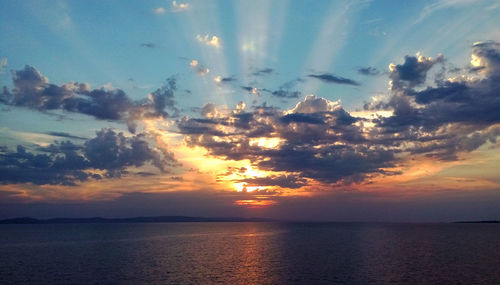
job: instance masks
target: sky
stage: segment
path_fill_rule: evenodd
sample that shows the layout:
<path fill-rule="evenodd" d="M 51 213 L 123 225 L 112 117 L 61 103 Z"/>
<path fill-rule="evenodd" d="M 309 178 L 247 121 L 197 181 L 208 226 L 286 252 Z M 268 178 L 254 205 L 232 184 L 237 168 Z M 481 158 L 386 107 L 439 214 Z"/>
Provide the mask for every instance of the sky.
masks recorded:
<path fill-rule="evenodd" d="M 286 220 L 321 221 L 443 221 L 500 219 L 500 16 L 500 2 L 492 0 L 361 1 L 163 1 L 6 1 L 0 1 L 0 217 L 120 217 L 174 215 L 217 217 L 262 217 Z"/>

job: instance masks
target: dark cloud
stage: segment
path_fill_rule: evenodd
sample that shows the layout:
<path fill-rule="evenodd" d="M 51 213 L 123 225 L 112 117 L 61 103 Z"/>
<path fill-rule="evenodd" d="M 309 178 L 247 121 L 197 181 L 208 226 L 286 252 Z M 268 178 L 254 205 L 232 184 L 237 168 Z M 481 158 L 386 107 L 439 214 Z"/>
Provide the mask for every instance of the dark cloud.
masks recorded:
<path fill-rule="evenodd" d="M 73 139 L 86 140 L 87 138 L 76 136 L 70 134 L 65 132 L 61 132 L 54 131 L 50 132 L 45 133 L 52 136 L 67 138 Z"/>
<path fill-rule="evenodd" d="M 325 123 L 322 117 L 320 116 L 316 116 L 313 114 L 293 113 L 292 114 L 288 114 L 282 117 L 281 116 L 281 121 L 286 124 L 295 123 L 299 123 L 318 124 L 323 124 Z"/>
<path fill-rule="evenodd" d="M 275 70 L 271 68 L 262 68 L 264 69 L 260 69 L 252 73 L 253 76 L 262 76 L 271 74 L 275 72 Z"/>
<path fill-rule="evenodd" d="M 250 86 L 240 86 L 241 89 L 251 94 L 257 95 L 260 96 L 260 91 L 268 91 L 267 89 L 263 90 L 261 90 L 258 88 Z"/>
<path fill-rule="evenodd" d="M 494 143 L 498 134 L 498 128 L 493 125 L 500 123 L 500 98 L 497 93 L 500 88 L 500 45 L 493 42 L 483 42 L 474 45 L 472 51 L 478 63 L 472 75 L 458 77 L 449 79 L 439 73 L 434 80 L 435 86 L 428 86 L 424 88 L 417 89 L 413 87 L 422 86 L 426 81 L 428 71 L 436 64 L 444 60 L 442 56 L 435 59 L 423 57 L 405 57 L 405 62 L 401 65 L 391 65 L 390 75 L 392 92 L 387 100 L 366 105 L 366 109 L 393 109 L 393 115 L 386 118 L 379 118 L 374 121 L 379 128 L 373 135 L 379 138 L 393 136 L 397 133 L 398 140 L 391 140 L 394 144 L 406 145 L 405 149 L 409 152 L 423 154 L 441 159 L 454 160 L 462 152 L 469 152 L 488 142 Z"/>
<path fill-rule="evenodd" d="M 299 91 L 297 91 L 291 90 L 298 84 L 304 82 L 304 79 L 300 78 L 298 78 L 293 80 L 286 82 L 280 86 L 278 90 L 274 90 L 262 89 L 262 91 L 266 92 L 272 95 L 273 96 L 283 98 L 297 98 L 301 96 L 303 94 Z"/>
<path fill-rule="evenodd" d="M 369 175 L 376 173 L 383 173 L 382 168 L 392 165 L 394 158 L 391 151 L 375 146 L 369 146 L 369 142 L 364 139 L 360 128 L 354 124 L 359 120 L 349 115 L 338 103 L 310 95 L 287 113 L 271 108 L 255 108 L 252 112 L 235 111 L 226 115 L 219 114 L 218 118 L 207 119 L 185 118 L 178 122 L 178 126 L 188 145 L 205 147 L 213 155 L 227 159 L 236 160 L 249 159 L 257 168 L 273 171 L 295 173 L 299 176 L 317 180 L 327 183 L 350 183 L 361 180 Z M 264 137 L 269 139 L 278 138 L 283 142 L 274 148 L 252 144 L 252 138 Z"/>
<path fill-rule="evenodd" d="M 306 179 L 292 175 L 269 175 L 271 176 L 261 177 L 247 178 L 235 181 L 240 182 L 246 182 L 245 186 L 277 186 L 283 188 L 289 188 L 293 189 L 302 187 L 302 186 L 306 185 Z"/>
<path fill-rule="evenodd" d="M 367 67 L 363 68 L 359 68 L 358 71 L 359 74 L 370 76 L 375 76 L 380 74 L 380 71 L 377 69 L 373 67 Z"/>
<path fill-rule="evenodd" d="M 325 73 L 321 74 L 310 74 L 306 76 L 310 77 L 315 78 L 327 83 L 342 84 L 348 85 L 359 86 L 360 84 L 352 79 L 336 76 L 332 74 L 328 73 Z"/>
<path fill-rule="evenodd" d="M 69 141 L 55 142 L 48 146 L 39 148 L 37 153 L 30 152 L 25 147 L 18 145 L 16 151 L 10 151 L 5 147 L 0 149 L 0 183 L 8 184 L 17 183 L 31 183 L 40 185 L 49 184 L 76 185 L 75 184 L 92 178 L 99 179 L 106 177 L 118 177 L 127 173 L 127 169 L 140 167 L 146 164 L 151 164 L 164 173 L 167 167 L 177 164 L 172 154 L 164 150 L 157 150 L 151 147 L 143 134 L 128 137 L 109 129 L 103 129 L 95 134 L 97 136 L 87 141 L 82 145 L 76 145 Z"/>
<path fill-rule="evenodd" d="M 156 48 L 157 46 L 156 44 L 149 42 L 147 43 L 141 43 L 142 48 L 143 47 L 150 48 Z"/>
<path fill-rule="evenodd" d="M 176 114 L 179 110 L 175 107 L 174 94 L 176 87 L 176 81 L 174 77 L 169 78 L 163 86 L 151 93 L 147 100 L 135 101 L 129 98 L 125 92 L 119 89 L 91 89 L 87 83 L 70 83 L 59 86 L 52 83 L 35 68 L 31 66 L 25 66 L 24 70 L 14 71 L 13 76 L 13 89 L 9 90 L 4 86 L 3 91 L 0 95 L 0 102 L 7 105 L 31 108 L 43 111 L 61 109 L 65 111 L 79 113 L 95 117 L 100 120 L 123 120 L 127 122 L 131 132 L 135 132 L 136 121 L 144 117 L 165 117 L 169 115 L 164 109 L 169 109 Z"/>
<path fill-rule="evenodd" d="M 444 60 L 443 56 L 440 56 L 435 59 L 422 56 L 418 55 L 419 56 L 405 56 L 404 63 L 399 65 L 391 64 L 389 76 L 391 80 L 392 89 L 395 90 L 406 88 L 412 88 L 416 86 L 420 85 L 424 83 L 426 79 L 427 73 L 436 63 L 440 63 Z"/>
<path fill-rule="evenodd" d="M 271 95 L 278 97 L 285 98 L 297 98 L 301 96 L 301 92 L 297 91 L 293 91 L 281 89 L 274 91 L 271 92 Z"/>
<path fill-rule="evenodd" d="M 233 76 L 229 77 L 221 77 L 217 79 L 220 79 L 216 82 L 221 83 L 229 83 L 237 81 L 237 78 Z"/>
<path fill-rule="evenodd" d="M 391 82 L 390 93 L 386 100 L 375 101 L 367 105 L 367 110 L 392 110 L 393 114 L 387 117 L 375 116 L 371 119 L 357 118 L 345 111 L 339 103 L 310 95 L 290 110 L 282 111 L 275 108 L 256 107 L 250 111 L 238 110 L 203 119 L 185 118 L 177 124 L 188 145 L 205 147 L 212 155 L 226 159 L 252 161 L 253 166 L 263 170 L 297 175 L 304 178 L 325 183 L 345 184 L 367 182 L 375 175 L 389 175 L 399 173 L 387 170 L 406 162 L 410 155 L 418 155 L 440 160 L 458 160 L 462 153 L 470 152 L 487 143 L 495 144 L 500 134 L 500 98 L 497 93 L 500 88 L 500 45 L 492 41 L 473 45 L 474 69 L 466 76 L 460 76 L 450 79 L 444 66 L 444 57 L 430 58 L 419 55 L 415 57 L 406 56 L 402 64 L 391 64 L 389 75 Z M 252 143 L 254 138 L 262 138 L 279 140 L 279 144 L 268 146 Z M 441 68 L 431 79 L 428 72 L 438 64 Z M 270 92 L 267 88 L 261 91 Z"/>

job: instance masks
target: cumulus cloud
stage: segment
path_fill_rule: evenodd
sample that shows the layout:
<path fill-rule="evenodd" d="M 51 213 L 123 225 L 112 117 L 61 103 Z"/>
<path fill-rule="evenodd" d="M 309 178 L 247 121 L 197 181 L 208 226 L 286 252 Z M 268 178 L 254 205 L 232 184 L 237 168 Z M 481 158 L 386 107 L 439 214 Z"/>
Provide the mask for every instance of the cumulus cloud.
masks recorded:
<path fill-rule="evenodd" d="M 172 12 L 176 13 L 178 12 L 182 12 L 188 10 L 190 7 L 189 3 L 179 3 L 176 1 L 172 1 Z"/>
<path fill-rule="evenodd" d="M 389 66 L 389 76 L 391 80 L 391 86 L 392 90 L 395 90 L 407 88 L 412 88 L 416 86 L 420 85 L 424 83 L 426 79 L 427 73 L 435 64 L 443 62 L 444 57 L 441 55 L 434 59 L 430 57 L 426 57 L 420 54 L 415 55 L 417 56 L 405 56 L 404 63 L 398 65 L 391 63 Z"/>
<path fill-rule="evenodd" d="M 199 116 L 177 118 L 175 125 L 187 145 L 205 148 L 212 157 L 238 161 L 250 161 L 253 169 L 269 171 L 268 178 L 240 177 L 238 182 L 253 186 L 300 188 L 312 182 L 333 185 L 367 182 L 375 176 L 397 174 L 397 169 L 412 156 L 423 156 L 437 160 L 455 160 L 487 143 L 495 144 L 500 134 L 500 96 L 500 44 L 491 41 L 475 43 L 472 47 L 471 64 L 459 71 L 446 69 L 442 55 L 432 58 L 421 55 L 407 56 L 400 62 L 389 66 L 388 76 L 390 88 L 386 97 L 366 104 L 365 108 L 370 111 L 387 111 L 387 116 L 355 117 L 342 107 L 341 102 L 308 94 L 289 110 L 283 110 L 265 105 L 250 107 L 240 101 L 235 109 L 220 108 L 209 102 L 198 110 Z M 86 180 L 94 175 L 114 177 L 126 173 L 127 169 L 150 163 L 161 170 L 163 165 L 174 162 L 173 157 L 148 146 L 146 138 L 138 135 L 137 140 L 103 130 L 97 137 L 80 146 L 69 143 L 57 143 L 33 153 L 21 148 L 14 152 L 2 147 L 2 164 L 10 174 L 2 176 L 4 180 L 32 181 L 36 183 L 68 184 Z M 29 66 L 14 73 L 12 90 L 5 87 L 0 99 L 4 104 L 42 110 L 58 109 L 90 115 L 98 119 L 127 121 L 131 131 L 135 130 L 135 122 L 142 118 L 177 116 L 179 112 L 173 97 L 177 88 L 175 78 L 168 79 L 163 86 L 141 101 L 133 101 L 120 89 L 92 89 L 85 83 L 69 83 L 61 86 L 53 84 L 36 69 Z M 265 93 L 284 98 L 300 97 L 292 88 L 298 81 L 284 85 L 275 91 L 255 86 L 241 86 L 242 90 L 254 94 Z M 53 169 L 55 165 L 67 172 L 59 172 L 42 180 L 33 169 Z M 326 74 L 322 80 L 344 81 L 349 80 Z M 14 169 L 28 169 L 28 178 L 22 178 Z M 195 69 L 200 67 L 200 63 L 194 59 L 189 65 Z M 70 159 L 75 168 L 69 169 L 66 159 Z M 219 77 L 215 82 L 233 81 Z M 98 161 L 98 157 L 105 157 L 104 161 Z M 64 133 L 54 135 L 64 137 Z"/>
<path fill-rule="evenodd" d="M 367 182 L 377 175 L 391 175 L 400 173 L 397 167 L 405 164 L 411 156 L 417 155 L 437 160 L 457 160 L 465 153 L 470 152 L 487 143 L 495 144 L 500 134 L 500 98 L 497 93 L 500 88 L 500 44 L 493 42 L 482 42 L 473 44 L 471 66 L 460 70 L 470 70 L 468 74 L 452 77 L 457 71 L 446 71 L 442 54 L 434 58 L 419 55 L 405 57 L 402 63 L 390 65 L 388 75 L 391 87 L 386 99 L 375 101 L 366 105 L 366 109 L 373 111 L 388 110 L 388 116 L 356 117 L 345 110 L 339 101 L 334 101 L 312 95 L 308 95 L 288 111 L 262 105 L 248 109 L 237 108 L 231 112 L 218 112 L 214 104 L 204 105 L 202 118 L 185 118 L 176 122 L 180 132 L 185 135 L 185 142 L 190 146 L 201 146 L 208 150 L 211 155 L 228 160 L 250 160 L 253 168 L 271 172 L 267 179 L 255 177 L 244 178 L 240 181 L 252 186 L 261 186 L 299 188 L 313 181 L 328 184 L 346 184 Z M 258 87 L 242 86 L 248 93 Z M 294 182 L 293 177 L 301 177 L 306 180 Z M 435 74 L 430 71 L 438 65 L 440 69 Z M 267 88 L 259 90 L 271 93 Z M 283 175 L 291 176 L 285 179 Z"/>
<path fill-rule="evenodd" d="M 401 145 L 405 145 L 406 150 L 415 153 L 424 153 L 430 156 L 443 159 L 457 159 L 457 155 L 462 152 L 472 151 L 487 141 L 494 142 L 497 135 L 495 124 L 500 123 L 500 98 L 497 93 L 500 88 L 500 44 L 493 42 L 483 42 L 472 45 L 472 73 L 457 77 L 451 77 L 446 79 L 442 76 L 438 76 L 433 80 L 436 86 L 429 86 L 422 88 L 426 82 L 428 72 L 435 64 L 444 61 L 443 57 L 439 56 L 435 59 L 420 56 L 416 57 L 406 57 L 403 64 L 390 66 L 391 94 L 387 100 L 366 105 L 366 109 L 385 109 L 393 111 L 393 115 L 385 118 L 379 118 L 374 121 L 378 127 L 376 135 L 380 139 L 396 134 Z"/>
<path fill-rule="evenodd" d="M 351 116 L 337 103 L 310 94 L 294 108 L 286 112 L 271 108 L 257 107 L 250 111 L 246 111 L 240 108 L 230 113 L 208 116 L 204 119 L 184 118 L 178 122 L 179 131 L 184 134 L 188 145 L 205 147 L 213 155 L 227 159 L 236 160 L 249 159 L 257 168 L 271 171 L 293 173 L 298 176 L 328 183 L 350 183 L 361 180 L 368 175 L 383 172 L 382 168 L 393 164 L 392 152 L 376 146 L 369 146 L 363 136 L 361 130 L 354 124 L 359 120 Z M 287 185 L 294 188 L 306 183 L 302 181 L 295 181 L 279 176 L 270 176 L 283 185 Z M 271 145 L 252 143 L 253 139 L 273 140 L 277 138 L 279 143 Z M 264 182 L 259 180 L 244 180 L 251 183 Z M 213 113 L 213 106 L 209 105 L 207 110 Z M 267 180 L 268 185 L 278 185 Z"/>
<path fill-rule="evenodd" d="M 221 43 L 219 38 L 216 36 L 215 35 L 211 36 L 207 34 L 205 35 L 197 35 L 196 38 L 200 43 L 218 48 L 222 47 L 221 46 Z"/>
<path fill-rule="evenodd" d="M 52 184 L 72 185 L 91 179 L 97 179 L 117 177 L 126 174 L 128 169 L 140 167 L 146 164 L 151 164 L 162 172 L 166 172 L 166 167 L 176 165 L 176 162 L 172 154 L 165 150 L 158 150 L 150 146 L 144 134 L 127 137 L 110 129 L 102 129 L 96 133 L 96 137 L 86 141 L 83 145 L 76 145 L 69 141 L 55 142 L 46 147 L 40 147 L 37 153 L 28 151 L 24 146 L 18 145 L 14 152 L 5 147 L 0 148 L 0 183 L 8 184 L 17 183 L 31 183 L 39 185 Z"/>
<path fill-rule="evenodd" d="M 131 131 L 134 132 L 137 120 L 154 117 L 165 117 L 169 114 L 164 109 L 171 109 L 175 114 L 178 110 L 173 99 L 173 93 L 176 89 L 175 78 L 169 78 L 164 85 L 149 95 L 148 100 L 133 101 L 123 90 L 106 87 L 98 89 L 91 89 L 89 84 L 85 83 L 72 82 L 61 85 L 51 84 L 47 77 L 43 76 L 36 68 L 27 65 L 24 69 L 13 72 L 13 89 L 11 90 L 4 86 L 3 91 L 0 95 L 0 102 L 7 105 L 23 107 L 44 111 L 60 109 L 69 112 L 73 112 L 88 115 L 100 120 L 122 120 L 127 122 Z"/>
<path fill-rule="evenodd" d="M 297 103 L 296 106 L 289 112 L 296 113 L 307 113 L 326 112 L 333 111 L 337 109 L 342 108 L 339 101 L 331 101 L 324 98 L 318 97 L 312 94 L 306 96 L 304 100 Z"/>
<path fill-rule="evenodd" d="M 357 86 L 361 85 L 357 82 L 351 79 L 337 76 L 329 73 L 325 73 L 321 74 L 311 74 L 307 75 L 308 77 L 315 78 L 327 83 L 341 84 Z"/>

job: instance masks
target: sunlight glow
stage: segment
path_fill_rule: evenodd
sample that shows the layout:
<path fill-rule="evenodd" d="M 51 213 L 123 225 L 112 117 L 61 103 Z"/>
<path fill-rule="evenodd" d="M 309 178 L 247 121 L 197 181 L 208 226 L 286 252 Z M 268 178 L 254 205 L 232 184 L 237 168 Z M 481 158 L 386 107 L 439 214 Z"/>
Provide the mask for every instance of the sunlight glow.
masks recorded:
<path fill-rule="evenodd" d="M 236 205 L 249 207 L 247 208 L 260 208 L 277 204 L 277 202 L 273 200 L 252 200 L 248 199 L 250 200 L 238 200 L 233 203 Z"/>
<path fill-rule="evenodd" d="M 283 139 L 276 137 L 270 137 L 272 138 L 265 137 L 262 137 L 258 138 L 251 138 L 249 143 L 251 146 L 255 146 L 267 148 L 275 148 L 280 145 L 283 141 Z"/>

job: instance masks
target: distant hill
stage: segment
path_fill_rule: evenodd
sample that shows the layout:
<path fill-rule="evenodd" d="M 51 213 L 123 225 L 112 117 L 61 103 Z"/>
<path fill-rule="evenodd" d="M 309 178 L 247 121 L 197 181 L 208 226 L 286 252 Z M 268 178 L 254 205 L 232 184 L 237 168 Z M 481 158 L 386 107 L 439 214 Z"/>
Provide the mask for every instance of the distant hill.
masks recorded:
<path fill-rule="evenodd" d="M 500 223 L 500 221 L 496 220 L 485 220 L 483 221 L 459 221 L 454 223 Z"/>
<path fill-rule="evenodd" d="M 120 218 L 104 218 L 100 217 L 80 218 L 62 218 L 38 219 L 27 217 L 22 217 L 10 219 L 0 220 L 0 224 L 52 224 L 75 223 L 165 223 L 188 222 L 268 222 L 274 220 L 261 218 L 241 218 L 237 217 L 221 218 L 194 217 L 184 216 L 158 216 L 156 217 L 142 217 Z"/>

